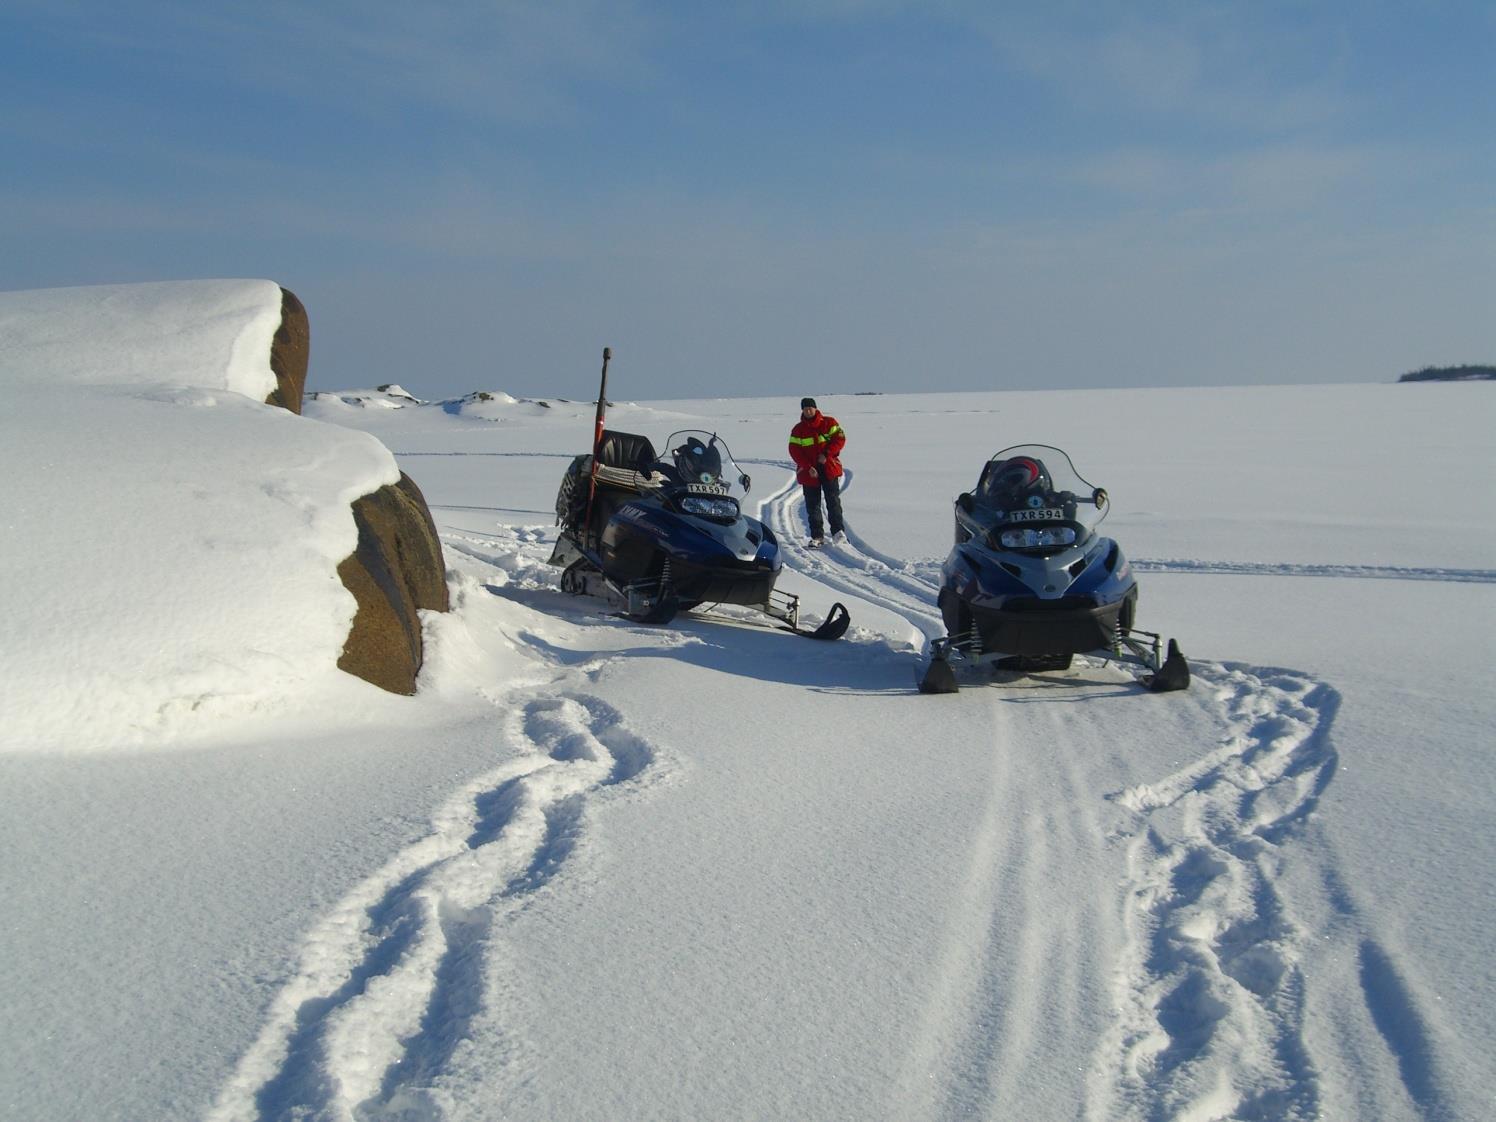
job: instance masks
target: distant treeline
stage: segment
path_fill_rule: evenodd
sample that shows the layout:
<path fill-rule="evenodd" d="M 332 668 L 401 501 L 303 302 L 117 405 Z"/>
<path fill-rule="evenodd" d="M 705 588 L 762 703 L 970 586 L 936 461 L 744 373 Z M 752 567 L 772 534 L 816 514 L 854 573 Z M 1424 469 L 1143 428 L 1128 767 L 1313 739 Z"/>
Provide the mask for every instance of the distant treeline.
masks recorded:
<path fill-rule="evenodd" d="M 1491 379 L 1496 380 L 1496 366 L 1480 365 L 1463 365 L 1452 367 L 1426 367 L 1414 372 L 1404 374 L 1397 380 L 1401 382 L 1442 381 Z"/>

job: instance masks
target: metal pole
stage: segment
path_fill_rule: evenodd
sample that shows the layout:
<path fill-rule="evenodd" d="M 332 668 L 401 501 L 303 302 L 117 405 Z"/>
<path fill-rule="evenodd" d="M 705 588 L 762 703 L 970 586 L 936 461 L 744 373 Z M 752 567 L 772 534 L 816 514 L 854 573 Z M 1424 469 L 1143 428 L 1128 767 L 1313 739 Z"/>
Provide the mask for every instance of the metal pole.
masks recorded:
<path fill-rule="evenodd" d="M 583 532 L 584 540 L 588 529 L 591 525 L 591 516 L 597 485 L 597 475 L 605 425 L 607 372 L 612 349 L 604 346 L 600 388 L 596 406 L 594 438 L 587 509 Z"/>

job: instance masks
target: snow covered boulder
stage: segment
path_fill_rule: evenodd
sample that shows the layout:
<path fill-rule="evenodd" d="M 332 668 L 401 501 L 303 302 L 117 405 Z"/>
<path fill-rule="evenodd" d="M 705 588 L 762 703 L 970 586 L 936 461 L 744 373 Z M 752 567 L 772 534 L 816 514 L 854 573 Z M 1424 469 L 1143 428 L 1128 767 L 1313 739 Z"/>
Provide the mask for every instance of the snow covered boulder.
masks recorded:
<path fill-rule="evenodd" d="M 419 610 L 447 611 L 450 605 L 439 538 L 425 500 L 416 484 L 402 472 L 399 480 L 353 502 L 352 510 L 358 530 L 358 548 L 338 566 L 339 577 L 356 599 L 358 606 L 338 667 L 394 693 L 413 694 L 424 654 Z M 271 342 L 270 365 L 278 384 L 265 401 L 301 415 L 310 353 L 310 327 L 304 304 L 292 293 L 281 287 L 281 320 Z M 414 404 L 416 400 L 399 387 L 383 386 L 382 391 L 394 390 Z"/>
<path fill-rule="evenodd" d="M 430 584 L 441 572 L 440 550 L 414 485 L 400 489 L 401 474 L 389 450 L 368 434 L 298 416 L 309 334 L 301 304 L 273 282 L 236 280 L 107 286 L 0 293 L 0 475 L 17 483 L 1 518 L 0 615 L 6 638 L 0 650 L 0 751 L 83 751 L 163 744 L 209 734 L 232 735 L 249 719 L 297 712 L 354 713 L 370 687 L 347 676 L 339 664 L 408 693 L 420 660 L 418 611 L 446 601 Z M 350 636 L 364 607 L 338 577 L 344 562 L 361 556 L 375 586 L 394 589 L 410 630 L 391 670 Z M 388 505 L 389 499 L 364 499 L 394 488 L 400 514 L 355 514 Z M 365 524 L 392 544 L 366 546 Z M 417 576 L 399 571 L 413 561 Z"/>

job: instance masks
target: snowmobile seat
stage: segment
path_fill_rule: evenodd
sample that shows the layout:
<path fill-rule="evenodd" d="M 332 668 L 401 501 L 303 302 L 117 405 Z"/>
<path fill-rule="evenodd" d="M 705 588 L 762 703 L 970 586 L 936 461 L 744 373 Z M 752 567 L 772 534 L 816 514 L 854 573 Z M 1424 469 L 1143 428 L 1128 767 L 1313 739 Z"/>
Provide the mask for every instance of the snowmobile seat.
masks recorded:
<path fill-rule="evenodd" d="M 646 473 L 656 461 L 656 453 L 648 437 L 604 429 L 598 459 L 599 465 Z"/>

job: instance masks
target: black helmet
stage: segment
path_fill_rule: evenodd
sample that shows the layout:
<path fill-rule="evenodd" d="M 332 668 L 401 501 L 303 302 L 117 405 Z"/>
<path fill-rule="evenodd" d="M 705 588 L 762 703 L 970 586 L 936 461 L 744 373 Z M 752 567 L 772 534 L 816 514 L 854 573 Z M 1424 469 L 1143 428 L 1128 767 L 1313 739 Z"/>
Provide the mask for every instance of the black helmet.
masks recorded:
<path fill-rule="evenodd" d="M 673 451 L 672 458 L 684 481 L 712 484 L 722 482 L 722 466 L 721 455 L 714 442 L 706 444 L 698 437 L 692 436 Z"/>

